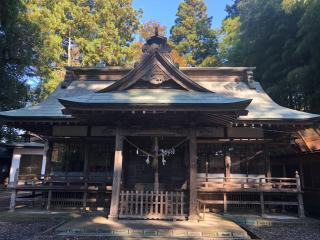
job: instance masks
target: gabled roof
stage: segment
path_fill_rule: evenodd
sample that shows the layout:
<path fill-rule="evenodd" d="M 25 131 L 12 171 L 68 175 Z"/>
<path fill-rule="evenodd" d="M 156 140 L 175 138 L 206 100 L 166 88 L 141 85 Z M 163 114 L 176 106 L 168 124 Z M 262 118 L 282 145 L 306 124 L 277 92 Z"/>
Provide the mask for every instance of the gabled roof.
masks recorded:
<path fill-rule="evenodd" d="M 99 91 L 99 93 L 103 92 L 118 91 L 122 91 L 127 90 L 134 87 L 134 86 L 138 81 L 142 82 L 150 84 L 145 86 L 148 88 L 153 87 L 157 88 L 162 87 L 166 81 L 173 81 L 178 88 L 183 89 L 187 91 L 210 92 L 209 90 L 201 86 L 192 80 L 186 75 L 182 72 L 172 63 L 170 54 L 171 48 L 167 43 L 167 38 L 156 35 L 148 39 L 147 40 L 142 49 L 143 53 L 141 57 L 141 61 L 127 74 L 120 80 L 108 87 Z M 175 87 L 171 85 L 171 89 Z"/>
<path fill-rule="evenodd" d="M 188 91 L 210 92 L 209 90 L 201 86 L 197 83 L 192 80 L 182 72 L 169 60 L 161 53 L 158 51 L 156 51 L 151 54 L 146 56 L 136 67 L 127 74 L 120 80 L 104 89 L 100 90 L 99 93 L 105 92 L 116 91 L 121 91 L 129 89 L 139 80 L 150 82 L 151 84 L 158 85 L 163 84 L 165 81 L 172 80 L 178 85 L 182 88 Z"/>
<path fill-rule="evenodd" d="M 171 62 L 169 53 L 172 49 L 168 46 L 166 38 L 155 36 L 147 40 L 143 48 L 144 53 L 139 64 L 121 79 L 113 84 L 95 93 L 77 97 L 58 99 L 67 108 L 64 112 L 81 118 L 84 112 L 91 112 L 95 111 L 101 113 L 107 111 L 142 111 L 149 110 L 154 112 L 161 111 L 182 111 L 197 112 L 204 111 L 214 113 L 221 112 L 236 116 L 248 114 L 245 108 L 250 104 L 251 99 L 221 96 L 208 90 L 189 78 L 182 72 Z M 81 111 L 81 116 L 77 115 Z"/>

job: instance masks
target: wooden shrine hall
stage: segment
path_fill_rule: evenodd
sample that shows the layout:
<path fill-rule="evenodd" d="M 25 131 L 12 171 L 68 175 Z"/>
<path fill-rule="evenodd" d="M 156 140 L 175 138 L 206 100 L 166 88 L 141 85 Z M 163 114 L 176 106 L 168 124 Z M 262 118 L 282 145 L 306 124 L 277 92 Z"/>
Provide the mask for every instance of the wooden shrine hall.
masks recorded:
<path fill-rule="evenodd" d="M 47 209 L 60 208 L 80 208 L 84 210 L 103 209 L 110 219 L 199 219 L 205 211 L 227 212 L 231 211 L 286 212 L 292 212 L 304 217 L 304 210 L 300 178 L 300 169 L 295 169 L 286 177 L 274 177 L 270 165 L 271 152 L 292 147 L 295 141 L 295 132 L 318 125 L 320 116 L 286 108 L 274 103 L 252 76 L 254 68 L 238 67 L 188 67 L 180 68 L 173 63 L 170 54 L 171 50 L 166 38 L 156 35 L 146 40 L 140 62 L 133 68 L 117 67 L 94 68 L 72 67 L 67 68 L 65 78 L 53 93 L 45 100 L 37 105 L 0 113 L 2 124 L 27 130 L 42 136 L 46 140 L 44 158 L 46 165 L 46 175 L 21 175 L 17 172 L 13 189 L 10 208 L 14 210 L 18 203 Z"/>

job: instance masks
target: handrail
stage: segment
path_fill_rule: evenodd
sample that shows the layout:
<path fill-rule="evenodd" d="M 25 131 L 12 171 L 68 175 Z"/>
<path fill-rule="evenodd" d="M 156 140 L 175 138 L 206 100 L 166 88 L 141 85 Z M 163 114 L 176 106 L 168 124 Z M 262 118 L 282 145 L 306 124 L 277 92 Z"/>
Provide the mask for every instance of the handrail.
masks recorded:
<path fill-rule="evenodd" d="M 68 186 L 69 185 L 81 185 L 90 184 L 88 185 L 97 184 L 103 184 L 107 186 L 108 184 L 108 186 L 112 184 L 109 178 L 103 178 L 87 177 L 81 176 L 79 175 L 66 177 L 64 176 L 56 176 L 45 174 L 32 174 L 20 175 L 16 174 L 14 183 L 12 187 L 13 188 L 30 185 L 34 186 L 44 186 L 44 187 L 49 184 L 51 186 L 64 184 Z"/>
<path fill-rule="evenodd" d="M 275 180 L 296 180 L 296 178 L 287 178 L 271 177 L 272 178 L 264 177 L 198 177 L 198 179 L 245 179 L 243 180 L 251 179 L 258 180 L 258 179 Z"/>
<path fill-rule="evenodd" d="M 277 190 L 282 189 L 287 189 L 294 190 L 300 192 L 301 190 L 300 178 L 298 172 L 295 173 L 295 178 L 279 177 L 206 177 L 202 177 L 198 178 L 198 182 L 199 188 L 207 191 L 211 189 L 226 189 L 230 190 L 235 189 L 277 189 Z"/>

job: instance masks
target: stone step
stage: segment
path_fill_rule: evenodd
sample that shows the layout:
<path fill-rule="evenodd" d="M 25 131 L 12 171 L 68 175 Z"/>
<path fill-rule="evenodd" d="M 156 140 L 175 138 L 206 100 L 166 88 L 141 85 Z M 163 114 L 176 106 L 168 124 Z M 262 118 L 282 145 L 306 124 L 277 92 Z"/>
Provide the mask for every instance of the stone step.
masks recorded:
<path fill-rule="evenodd" d="M 215 239 L 247 240 L 251 238 L 245 233 L 239 233 L 224 231 L 226 232 L 210 232 L 192 231 L 178 230 L 148 229 L 144 230 L 138 229 L 104 230 L 97 230 L 96 232 L 90 231 L 91 232 L 86 232 L 80 229 L 69 229 L 69 231 L 63 232 L 56 232 L 58 236 L 69 237 L 121 237 L 121 239 L 140 238 L 146 239 L 150 238 L 155 239 L 208 239 L 214 240 Z"/>
<path fill-rule="evenodd" d="M 144 220 L 125 220 L 111 221 L 102 216 L 95 216 L 76 218 L 54 230 L 59 236 L 80 237 L 88 237 L 93 236 L 106 237 L 110 238 L 111 237 L 125 239 L 136 238 L 140 238 L 177 239 L 219 239 L 242 240 L 248 240 L 250 238 L 246 231 L 233 222 L 225 219 L 221 216 L 216 215 L 207 217 L 211 220 L 198 222 L 178 221 Z"/>

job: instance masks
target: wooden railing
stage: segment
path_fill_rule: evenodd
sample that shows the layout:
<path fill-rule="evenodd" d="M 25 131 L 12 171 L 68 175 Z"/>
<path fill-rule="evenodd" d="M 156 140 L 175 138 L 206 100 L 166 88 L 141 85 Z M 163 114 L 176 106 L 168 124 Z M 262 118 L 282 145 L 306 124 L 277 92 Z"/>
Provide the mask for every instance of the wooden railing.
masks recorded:
<path fill-rule="evenodd" d="M 261 214 L 265 215 L 265 206 L 279 206 L 283 209 L 287 206 L 295 206 L 298 210 L 298 214 L 300 217 L 304 217 L 304 210 L 300 179 L 297 171 L 294 178 L 270 178 L 262 177 L 264 178 L 244 177 L 214 177 L 198 178 L 198 210 L 202 209 L 203 217 L 207 205 L 223 205 L 223 210 L 226 214 L 229 206 L 260 206 Z"/>
<path fill-rule="evenodd" d="M 152 219 L 186 219 L 185 208 L 185 196 L 184 192 L 145 191 L 121 191 L 120 198 L 119 217 L 122 218 Z"/>
<path fill-rule="evenodd" d="M 37 203 L 49 210 L 53 206 L 61 208 L 68 207 L 73 207 L 86 209 L 86 208 L 91 206 L 98 207 L 109 208 L 111 197 L 112 186 L 109 180 L 101 179 L 87 179 L 82 176 L 74 176 L 67 178 L 63 176 L 35 175 L 19 175 L 19 178 L 16 174 L 12 189 L 12 194 L 10 204 L 10 210 L 14 210 L 17 202 L 26 203 L 31 202 L 33 207 Z"/>
<path fill-rule="evenodd" d="M 201 191 L 226 190 L 225 191 L 245 190 L 252 191 L 301 191 L 300 186 L 299 188 L 300 182 L 300 178 L 270 178 L 262 177 L 264 178 L 248 177 L 208 177 L 206 178 L 198 178 L 198 190 Z"/>

